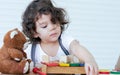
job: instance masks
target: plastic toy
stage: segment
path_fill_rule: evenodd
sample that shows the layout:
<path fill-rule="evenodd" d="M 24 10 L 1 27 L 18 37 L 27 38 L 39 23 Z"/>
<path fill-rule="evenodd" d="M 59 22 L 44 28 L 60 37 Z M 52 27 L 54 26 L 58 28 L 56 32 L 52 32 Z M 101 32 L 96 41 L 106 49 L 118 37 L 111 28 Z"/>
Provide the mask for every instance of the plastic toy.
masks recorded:
<path fill-rule="evenodd" d="M 33 67 L 33 72 L 40 75 L 47 75 L 47 74 L 40 71 L 42 70 L 36 67 L 34 69 Z"/>

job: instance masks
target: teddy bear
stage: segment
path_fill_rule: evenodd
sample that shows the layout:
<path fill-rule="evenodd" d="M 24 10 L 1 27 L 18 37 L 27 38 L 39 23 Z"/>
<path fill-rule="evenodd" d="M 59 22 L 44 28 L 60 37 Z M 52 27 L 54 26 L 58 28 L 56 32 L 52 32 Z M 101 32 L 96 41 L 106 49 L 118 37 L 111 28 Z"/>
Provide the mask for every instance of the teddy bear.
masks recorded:
<path fill-rule="evenodd" d="M 29 71 L 30 64 L 30 60 L 26 58 L 28 57 L 27 56 L 25 52 L 24 51 L 27 46 L 26 41 L 27 43 L 27 40 L 23 33 L 19 30 L 16 28 L 14 29 L 13 29 L 9 31 L 5 34 L 3 44 L 1 48 L 0 49 L 0 71 L 1 73 L 10 74 L 21 74 L 28 73 Z"/>

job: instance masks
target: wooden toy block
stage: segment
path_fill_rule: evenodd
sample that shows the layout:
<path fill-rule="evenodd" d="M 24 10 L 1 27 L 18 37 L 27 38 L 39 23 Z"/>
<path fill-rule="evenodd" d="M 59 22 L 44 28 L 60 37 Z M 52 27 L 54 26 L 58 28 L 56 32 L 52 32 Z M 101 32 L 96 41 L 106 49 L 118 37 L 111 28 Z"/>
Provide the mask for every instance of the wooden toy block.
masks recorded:
<path fill-rule="evenodd" d="M 41 70 L 43 73 L 46 73 L 46 74 L 87 74 L 85 73 L 85 70 L 83 66 L 81 68 L 80 66 L 77 67 L 78 66 L 70 67 L 68 65 L 66 66 L 66 64 L 68 64 L 68 62 L 72 62 L 74 58 L 73 58 L 73 56 L 70 55 L 69 56 L 64 56 L 60 58 L 60 60 L 59 60 L 59 66 L 53 66 L 53 64 L 50 63 L 49 61 L 49 57 L 48 56 L 43 56 L 43 62 L 46 62 L 47 64 L 44 64 L 42 65 L 42 70 Z M 60 63 L 64 63 L 64 64 L 60 64 Z M 76 60 L 75 60 L 76 61 Z M 70 65 L 70 64 L 69 64 Z M 49 66 L 50 65 L 50 66 Z M 52 65 L 52 66 L 51 65 Z M 60 66 L 61 65 L 61 66 Z"/>
<path fill-rule="evenodd" d="M 51 67 L 44 65 L 42 67 L 42 72 L 49 74 L 86 74 L 85 71 L 84 67 L 62 67 L 58 66 L 54 67 Z"/>
<path fill-rule="evenodd" d="M 68 55 L 64 56 L 61 56 L 59 60 L 60 63 L 79 63 L 80 61 L 76 56 L 72 55 Z"/>
<path fill-rule="evenodd" d="M 67 61 L 67 56 L 61 56 L 59 60 L 60 63 L 67 63 L 68 59 Z"/>
<path fill-rule="evenodd" d="M 63 63 L 59 63 L 59 66 L 64 67 L 69 67 L 70 65 L 71 64 Z"/>
<path fill-rule="evenodd" d="M 47 64 L 50 60 L 50 57 L 46 55 L 43 55 L 42 58 L 42 62 L 47 62 Z"/>

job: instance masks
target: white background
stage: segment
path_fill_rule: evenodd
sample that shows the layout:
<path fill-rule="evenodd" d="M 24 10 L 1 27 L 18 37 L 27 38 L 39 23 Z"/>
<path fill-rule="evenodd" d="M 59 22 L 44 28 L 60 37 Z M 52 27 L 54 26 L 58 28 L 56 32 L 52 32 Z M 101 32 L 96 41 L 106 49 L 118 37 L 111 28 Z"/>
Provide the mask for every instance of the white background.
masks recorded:
<path fill-rule="evenodd" d="M 70 20 L 69 28 L 66 30 L 66 34 L 74 37 L 79 40 L 82 45 L 83 45 L 92 53 L 96 60 L 101 70 L 102 69 L 113 69 L 118 57 L 120 54 L 120 0 L 54 0 L 56 6 L 64 8 L 67 12 Z M 4 34 L 9 30 L 17 27 L 18 28 L 21 30 L 21 18 L 22 14 L 27 6 L 31 0 L 0 0 L 0 47 L 2 46 L 3 42 L 2 42 Z"/>

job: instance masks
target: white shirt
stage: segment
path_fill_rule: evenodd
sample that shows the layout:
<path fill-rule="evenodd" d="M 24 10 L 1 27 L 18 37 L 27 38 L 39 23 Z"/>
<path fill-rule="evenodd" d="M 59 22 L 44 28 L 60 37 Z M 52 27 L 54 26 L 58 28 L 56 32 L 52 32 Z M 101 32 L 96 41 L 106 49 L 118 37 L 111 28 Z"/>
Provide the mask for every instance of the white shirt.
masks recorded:
<path fill-rule="evenodd" d="M 35 57 L 35 61 L 36 63 L 40 63 L 42 61 L 42 57 L 43 55 L 47 55 L 42 49 L 40 45 L 41 44 L 36 44 Z M 70 44 L 74 39 L 71 37 L 67 37 L 69 36 L 62 35 L 61 38 L 63 46 L 68 50 L 68 53 L 70 49 L 69 48 Z M 57 56 L 51 57 L 50 55 L 50 61 L 59 60 L 61 56 L 64 56 L 65 54 L 63 50 L 62 50 L 60 46 L 59 47 L 58 51 L 56 55 Z M 31 43 L 25 51 L 27 54 L 27 58 L 30 59 L 31 59 L 31 49 L 32 45 Z"/>

